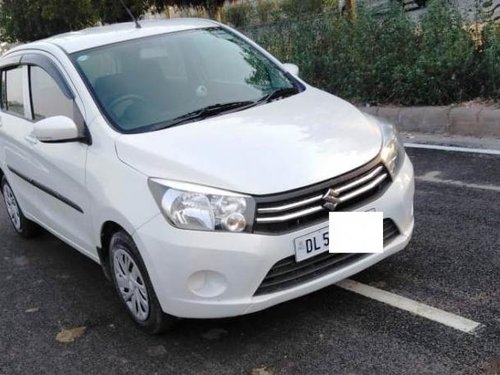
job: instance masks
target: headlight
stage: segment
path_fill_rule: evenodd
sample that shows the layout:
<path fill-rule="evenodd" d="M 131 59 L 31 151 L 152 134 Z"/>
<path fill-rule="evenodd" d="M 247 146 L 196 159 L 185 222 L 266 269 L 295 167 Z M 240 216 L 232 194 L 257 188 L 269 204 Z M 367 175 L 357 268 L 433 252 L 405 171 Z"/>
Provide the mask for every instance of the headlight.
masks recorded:
<path fill-rule="evenodd" d="M 404 159 L 405 153 L 404 147 L 401 141 L 400 141 L 398 133 L 396 129 L 393 125 L 378 118 L 369 115 L 365 115 L 371 120 L 377 124 L 381 130 L 383 138 L 383 143 L 381 153 L 381 158 L 387 168 L 392 176 L 396 175 Z"/>
<path fill-rule="evenodd" d="M 149 187 L 163 214 L 171 224 L 178 228 L 183 229 L 209 231 L 219 231 L 236 232 L 251 231 L 255 209 L 255 202 L 251 197 L 208 187 L 187 183 L 157 179 L 149 179 Z"/>

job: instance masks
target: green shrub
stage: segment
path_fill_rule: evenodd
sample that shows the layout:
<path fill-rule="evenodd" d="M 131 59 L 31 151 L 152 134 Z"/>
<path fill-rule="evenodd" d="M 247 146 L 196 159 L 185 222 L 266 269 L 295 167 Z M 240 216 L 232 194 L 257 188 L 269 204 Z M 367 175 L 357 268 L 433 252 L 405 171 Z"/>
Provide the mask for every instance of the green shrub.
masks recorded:
<path fill-rule="evenodd" d="M 281 0 L 280 9 L 284 16 L 291 18 L 299 18 L 305 15 L 317 13 L 324 9 L 325 4 L 325 0 Z"/>
<path fill-rule="evenodd" d="M 383 101 L 398 102 L 405 101 L 409 90 L 409 86 L 417 58 L 415 34 L 415 25 L 405 15 L 400 7 L 394 6 L 382 17 L 376 17 L 364 8 L 359 9 L 357 18 L 351 22 L 344 22 L 342 32 L 346 35 L 342 41 L 336 48 L 336 54 L 344 56 L 344 60 L 338 70 L 342 72 L 343 77 L 337 79 L 335 72 L 331 72 L 334 77 L 332 91 L 336 89 L 340 94 L 358 101 L 377 103 Z"/>
<path fill-rule="evenodd" d="M 348 20 L 338 12 L 336 7 L 325 8 L 319 13 L 301 13 L 299 17 L 289 10 L 288 16 L 273 24 L 247 28 L 243 30 L 284 62 L 293 62 L 299 65 L 302 77 L 313 85 L 355 102 L 375 104 L 434 105 L 449 104 L 474 99 L 480 95 L 485 98 L 500 98 L 500 27 L 490 25 L 485 28 L 482 43 L 473 39 L 457 9 L 449 6 L 447 2 L 436 0 L 430 3 L 428 11 L 419 24 L 411 20 L 399 5 L 393 3 L 384 14 L 374 14 L 361 6 L 355 19 Z M 285 0 L 285 4 L 294 5 L 296 10 L 302 6 L 295 0 Z"/>
<path fill-rule="evenodd" d="M 426 15 L 422 21 L 419 37 L 419 57 L 417 61 L 418 73 L 414 86 L 414 90 L 418 90 L 416 95 L 424 101 L 441 104 L 468 99 L 472 95 L 474 80 L 477 65 L 476 54 L 476 46 L 471 33 L 464 27 L 465 23 L 457 9 L 450 7 L 447 2 L 433 1 Z"/>
<path fill-rule="evenodd" d="M 483 30 L 483 44 L 481 50 L 481 55 L 480 66 L 478 67 L 479 75 L 478 80 L 480 92 L 480 96 L 498 100 L 500 97 L 500 26 L 495 24 L 488 24 Z"/>
<path fill-rule="evenodd" d="M 257 17 L 257 21 L 261 24 L 266 24 L 270 22 L 276 18 L 276 14 L 279 10 L 278 0 L 258 0 L 255 5 L 255 12 Z"/>
<path fill-rule="evenodd" d="M 247 1 L 243 1 L 233 4 L 228 4 L 223 7 L 222 14 L 223 18 L 225 22 L 230 24 L 235 27 L 244 27 L 250 24 L 253 16 L 254 8 L 252 4 Z"/>

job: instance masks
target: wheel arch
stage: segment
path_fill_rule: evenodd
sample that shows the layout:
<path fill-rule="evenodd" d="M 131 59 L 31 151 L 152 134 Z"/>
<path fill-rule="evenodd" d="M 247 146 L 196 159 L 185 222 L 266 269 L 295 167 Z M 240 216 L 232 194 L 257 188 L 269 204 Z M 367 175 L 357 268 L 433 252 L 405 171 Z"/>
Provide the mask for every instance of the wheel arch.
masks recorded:
<path fill-rule="evenodd" d="M 109 246 L 112 236 L 116 233 L 120 231 L 130 234 L 123 226 L 116 222 L 111 220 L 108 220 L 102 224 L 100 232 L 100 245 L 97 249 L 98 256 L 105 275 L 108 280 L 112 280 L 111 279 L 109 264 Z"/>

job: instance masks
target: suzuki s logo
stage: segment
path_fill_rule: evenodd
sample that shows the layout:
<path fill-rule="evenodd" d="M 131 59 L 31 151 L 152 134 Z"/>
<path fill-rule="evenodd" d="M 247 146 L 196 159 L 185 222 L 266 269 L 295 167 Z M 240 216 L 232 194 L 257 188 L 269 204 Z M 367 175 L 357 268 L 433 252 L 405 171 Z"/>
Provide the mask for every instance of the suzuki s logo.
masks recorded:
<path fill-rule="evenodd" d="M 338 199 L 339 194 L 334 189 L 330 188 L 322 198 L 325 202 L 323 205 L 323 207 L 331 211 L 335 210 L 336 206 L 341 202 L 339 198 Z"/>

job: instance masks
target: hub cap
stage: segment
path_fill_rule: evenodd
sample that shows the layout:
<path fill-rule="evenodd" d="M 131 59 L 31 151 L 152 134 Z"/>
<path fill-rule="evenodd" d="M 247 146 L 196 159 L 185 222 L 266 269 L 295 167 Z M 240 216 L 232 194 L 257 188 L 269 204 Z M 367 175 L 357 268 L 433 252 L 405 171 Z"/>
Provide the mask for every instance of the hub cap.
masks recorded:
<path fill-rule="evenodd" d="M 3 190 L 4 199 L 6 204 L 7 210 L 11 221 L 17 231 L 21 231 L 21 223 L 20 210 L 18 206 L 17 201 L 10 187 L 5 183 Z"/>
<path fill-rule="evenodd" d="M 130 255 L 124 249 L 118 249 L 114 254 L 114 271 L 115 279 L 119 289 L 122 298 L 135 318 L 140 321 L 143 321 L 147 319 L 149 315 L 149 299 L 144 279 L 137 265 Z"/>

